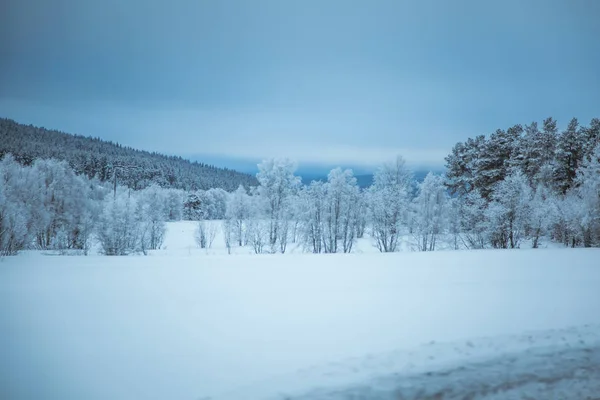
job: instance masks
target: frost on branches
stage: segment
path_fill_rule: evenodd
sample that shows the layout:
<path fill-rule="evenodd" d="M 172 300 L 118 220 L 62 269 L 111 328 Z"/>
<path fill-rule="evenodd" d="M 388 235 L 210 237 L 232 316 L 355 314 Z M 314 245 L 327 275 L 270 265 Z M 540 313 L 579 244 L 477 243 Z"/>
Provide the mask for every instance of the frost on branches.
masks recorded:
<path fill-rule="evenodd" d="M 228 254 L 237 246 L 258 253 L 285 253 L 290 249 L 314 253 L 350 253 L 370 245 L 382 252 L 394 252 L 406 248 L 417 250 L 545 247 L 552 242 L 573 247 L 600 246 L 600 120 L 594 119 L 585 127 L 574 118 L 561 133 L 554 118 L 547 118 L 540 124 L 518 125 L 456 144 L 446 159 L 446 173 L 442 176 L 429 173 L 422 182 L 416 183 L 402 156 L 383 164 L 374 173 L 372 186 L 361 190 L 351 169 L 333 168 L 325 179 L 302 186 L 293 161 L 283 158 L 268 159 L 259 164 L 255 187 L 238 184 L 231 193 L 217 187 L 186 191 L 149 183 L 137 188 L 118 186 L 115 192 L 110 182 L 77 173 L 67 162 L 50 159 L 33 159 L 25 166 L 8 153 L 0 161 L 0 255 L 13 255 L 22 250 L 32 249 L 69 254 L 86 254 L 93 248 L 106 255 L 146 254 L 162 247 L 166 231 L 166 222 L 184 219 L 196 222 L 196 241 L 200 248 L 211 248 L 221 232 Z"/>

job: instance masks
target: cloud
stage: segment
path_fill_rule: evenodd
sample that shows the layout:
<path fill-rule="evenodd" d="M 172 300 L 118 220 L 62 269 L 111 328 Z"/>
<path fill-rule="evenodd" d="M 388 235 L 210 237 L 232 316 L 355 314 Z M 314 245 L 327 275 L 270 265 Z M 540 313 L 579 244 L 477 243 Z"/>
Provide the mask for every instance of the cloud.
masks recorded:
<path fill-rule="evenodd" d="M 492 3 L 472 0 L 405 2 L 387 0 L 360 2 L 307 0 L 299 2 L 226 0 L 216 2 L 139 0 L 68 0 L 23 2 L 10 0 L 0 18 L 0 113 L 19 121 L 99 137 L 143 149 L 181 155 L 210 154 L 254 158 L 285 154 L 300 161 L 371 163 L 402 153 L 412 163 L 439 164 L 455 142 L 500 128 L 553 116 L 561 122 L 577 115 L 583 122 L 597 115 L 597 95 L 600 88 L 600 53 L 598 47 L 600 2 L 509 1 Z"/>

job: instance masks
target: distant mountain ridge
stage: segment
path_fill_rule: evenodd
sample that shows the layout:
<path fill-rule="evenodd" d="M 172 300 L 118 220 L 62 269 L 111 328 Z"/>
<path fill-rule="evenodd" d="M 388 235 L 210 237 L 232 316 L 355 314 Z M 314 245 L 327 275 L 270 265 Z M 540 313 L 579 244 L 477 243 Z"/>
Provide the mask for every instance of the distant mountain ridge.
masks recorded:
<path fill-rule="evenodd" d="M 163 155 L 158 153 L 139 150 L 101 139 L 65 133 L 61 131 L 21 124 L 11 119 L 0 118 L 0 158 L 10 152 L 20 164 L 29 165 L 39 158 L 51 158 L 67 161 L 76 173 L 104 181 L 112 180 L 116 168 L 119 183 L 134 189 L 141 189 L 151 184 L 157 184 L 163 187 L 190 190 L 221 188 L 228 191 L 233 191 L 240 185 L 247 187 L 259 184 L 254 176 L 225 168 L 220 168 L 202 163 L 189 161 L 180 157 Z"/>
<path fill-rule="evenodd" d="M 191 155 L 192 160 L 208 160 L 215 165 L 220 166 L 232 166 L 237 170 L 246 173 L 254 175 L 259 171 L 257 166 L 261 161 L 261 159 L 240 158 L 231 156 L 203 154 Z M 308 185 L 313 181 L 326 181 L 330 171 L 338 166 L 334 164 L 324 164 L 312 162 L 305 162 L 299 161 L 295 175 L 300 176 L 304 185 Z M 373 172 L 378 166 L 371 166 L 347 164 L 339 167 L 343 169 L 350 169 L 352 170 L 360 188 L 366 188 L 372 185 L 373 181 Z M 441 166 L 408 166 L 413 172 L 413 178 L 416 183 L 422 182 L 428 173 L 443 174 L 446 169 Z"/>
<path fill-rule="evenodd" d="M 444 172 L 440 169 L 420 169 L 413 172 L 413 177 L 415 182 L 420 183 L 423 181 L 428 173 L 431 172 L 438 174 L 442 174 Z M 366 188 L 370 187 L 373 183 L 373 174 L 360 174 L 354 176 L 357 180 L 357 185 L 361 188 Z M 327 181 L 327 175 L 307 175 L 306 177 L 302 175 L 302 183 L 308 185 L 312 180 L 319 181 Z"/>

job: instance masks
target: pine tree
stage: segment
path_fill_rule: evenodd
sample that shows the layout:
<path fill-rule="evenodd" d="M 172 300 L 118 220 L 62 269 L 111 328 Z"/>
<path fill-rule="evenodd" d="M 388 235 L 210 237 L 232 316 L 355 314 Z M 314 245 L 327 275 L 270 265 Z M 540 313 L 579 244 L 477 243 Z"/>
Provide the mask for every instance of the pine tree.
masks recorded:
<path fill-rule="evenodd" d="M 475 180 L 477 168 L 476 164 L 485 146 L 486 141 L 484 136 L 479 136 L 474 139 L 469 138 L 465 143 L 457 143 L 453 148 L 451 154 L 446 157 L 446 177 L 445 184 L 451 194 L 462 196 L 466 195 L 475 189 Z"/>
<path fill-rule="evenodd" d="M 583 153 L 584 153 L 583 160 L 591 161 L 592 157 L 597 146 L 600 145 L 600 118 L 593 118 L 590 123 L 590 126 L 582 128 L 582 133 L 584 146 Z"/>
<path fill-rule="evenodd" d="M 135 190 L 142 189 L 152 184 L 191 191 L 219 187 L 228 191 L 233 191 L 241 184 L 247 187 L 256 185 L 256 179 L 250 175 L 185 160 L 180 157 L 169 156 L 137 150 L 95 138 L 67 134 L 62 132 L 20 124 L 12 120 L 0 118 L 0 158 L 9 153 L 22 165 L 31 166 L 36 159 L 54 159 L 66 161 L 76 174 L 98 179 L 102 182 L 110 181 L 118 174 L 120 184 Z"/>
<path fill-rule="evenodd" d="M 577 174 L 577 170 L 583 159 L 583 137 L 577 119 L 573 118 L 570 122 L 567 128 L 560 136 L 557 144 L 556 155 L 556 164 L 554 170 L 554 179 L 555 185 L 560 192 L 564 194 L 572 187 Z"/>
<path fill-rule="evenodd" d="M 517 149 L 523 129 L 520 125 L 516 125 L 505 131 L 500 129 L 490 136 L 485 145 L 477 163 L 476 178 L 475 176 L 474 183 L 484 198 L 488 199 L 492 193 L 494 185 L 505 178 L 511 165 L 511 161 L 513 154 L 517 154 Z"/>
<path fill-rule="evenodd" d="M 535 182 L 544 162 L 543 159 L 544 145 L 542 132 L 539 131 L 537 122 L 534 121 L 530 124 L 525 126 L 524 130 L 524 134 L 520 140 L 518 158 L 515 166 L 519 167 L 527 177 L 531 185 Z"/>

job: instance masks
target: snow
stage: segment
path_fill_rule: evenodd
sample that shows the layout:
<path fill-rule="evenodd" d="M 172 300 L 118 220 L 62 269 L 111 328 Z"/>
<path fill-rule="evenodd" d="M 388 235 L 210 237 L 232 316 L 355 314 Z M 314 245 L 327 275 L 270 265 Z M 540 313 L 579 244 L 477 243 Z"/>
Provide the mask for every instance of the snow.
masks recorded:
<path fill-rule="evenodd" d="M 222 229 L 222 221 L 206 221 L 206 223 L 217 225 L 217 234 L 213 246 L 209 249 L 200 249 L 193 238 L 198 222 L 194 221 L 167 222 L 167 233 L 161 251 L 150 251 L 151 255 L 156 256 L 193 256 L 216 255 L 227 255 Z M 364 238 L 358 239 L 352 249 L 352 253 L 367 253 L 380 254 L 373 239 L 366 233 Z M 398 252 L 408 252 L 415 251 L 418 247 L 415 237 L 406 231 L 400 237 L 398 248 Z M 449 234 L 440 234 L 435 250 L 454 250 L 454 237 Z M 254 255 L 254 251 L 250 245 L 239 247 L 234 244 L 231 250 L 232 255 Z M 306 252 L 300 244 L 289 243 L 286 255 L 302 253 Z M 563 244 L 541 239 L 540 248 L 565 248 Z M 523 240 L 521 247 L 526 250 L 532 248 L 530 240 Z M 459 242 L 459 247 L 465 247 Z"/>
<path fill-rule="evenodd" d="M 566 391 L 598 394 L 600 355 L 600 249 L 561 249 L 410 252 L 390 254 L 369 253 L 322 255 L 303 254 L 267 255 L 247 254 L 250 249 L 236 249 L 240 253 L 228 256 L 219 248 L 200 251 L 193 240 L 194 223 L 170 223 L 164 249 L 147 256 L 113 257 L 93 256 L 52 257 L 33 252 L 1 259 L 0 272 L 0 397 L 14 399 L 58 398 L 63 399 L 284 399 L 389 398 L 400 391 L 408 398 L 446 392 L 451 399 L 476 389 L 483 399 L 504 398 L 530 393 L 533 398 L 550 398 Z"/>
<path fill-rule="evenodd" d="M 587 326 L 538 332 L 524 335 L 512 335 L 490 338 L 481 338 L 464 341 L 437 343 L 433 341 L 408 351 L 398 351 L 353 358 L 330 364 L 303 369 L 293 374 L 277 376 L 269 381 L 235 390 L 216 398 L 221 400 L 245 398 L 286 399 L 416 399 L 465 399 L 477 396 L 482 399 L 590 399 L 600 391 L 600 338 L 597 326 Z"/>

